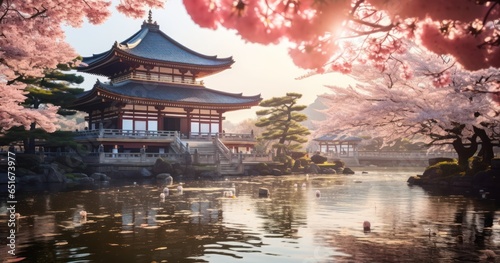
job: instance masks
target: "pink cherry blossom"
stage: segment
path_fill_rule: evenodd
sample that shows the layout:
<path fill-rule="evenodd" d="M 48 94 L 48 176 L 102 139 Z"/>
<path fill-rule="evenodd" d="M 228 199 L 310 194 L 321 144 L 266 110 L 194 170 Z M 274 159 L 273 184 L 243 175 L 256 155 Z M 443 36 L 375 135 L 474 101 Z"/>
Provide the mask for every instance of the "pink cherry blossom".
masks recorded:
<path fill-rule="evenodd" d="M 473 72 L 466 70 L 459 64 L 435 55 L 424 50 L 419 50 L 409 44 L 411 51 L 397 57 L 386 66 L 384 73 L 368 65 L 354 64 L 350 75 L 359 83 L 353 87 L 329 86 L 331 93 L 320 95 L 327 108 L 323 111 L 327 116 L 326 120 L 319 122 L 317 132 L 321 134 L 334 132 L 352 135 L 382 137 L 388 140 L 404 137 L 427 143 L 448 144 L 457 139 L 466 141 L 474 132 L 474 127 L 482 128 L 488 136 L 497 141 L 500 133 L 500 92 L 500 80 L 497 69 L 491 68 Z M 413 69 L 411 79 L 404 76 L 409 68 Z M 462 127 L 459 132 L 449 134 L 458 126 Z"/>
<path fill-rule="evenodd" d="M 101 23 L 110 16 L 111 1 L 101 0 L 88 0 L 84 1 L 76 0 L 61 1 L 57 0 L 12 0 L 8 1 L 1 1 L 0 10 L 0 126 L 3 131 L 15 126 L 23 126 L 27 128 L 34 122 L 39 127 L 51 132 L 58 127 L 55 123 L 57 114 L 57 107 L 44 105 L 39 109 L 26 108 L 21 105 L 26 98 L 24 92 L 25 85 L 16 81 L 20 78 L 27 77 L 39 77 L 43 75 L 43 71 L 48 68 L 55 68 L 57 64 L 71 62 L 77 55 L 71 46 L 65 42 L 65 37 L 62 25 L 69 25 L 75 27 L 81 26 L 85 20 L 95 24 Z M 126 0 L 121 0 L 117 7 L 118 10 L 132 17 L 144 16 L 145 11 L 150 7 L 163 7 L 163 1 L 157 0 L 136 1 Z"/>
<path fill-rule="evenodd" d="M 440 55 L 452 55 L 465 69 L 474 70 L 500 66 L 500 51 L 497 42 L 499 29 L 494 27 L 500 17 L 500 5 L 494 1 L 455 0 L 438 0 L 434 1 L 422 0 L 401 1 L 397 0 L 347 0 L 325 1 L 301 0 L 184 0 L 186 9 L 194 21 L 203 27 L 215 29 L 221 26 L 230 29 L 235 29 L 241 37 L 247 41 L 265 44 L 275 43 L 281 41 L 289 41 L 292 45 L 290 53 L 296 65 L 307 69 L 325 67 L 341 58 L 352 63 L 356 60 L 363 62 L 372 60 L 372 65 L 384 71 L 387 67 L 383 64 L 390 62 L 392 54 L 407 51 L 401 44 L 401 39 L 411 39 L 430 51 Z M 315 44 L 328 40 L 336 47 L 343 47 L 342 41 L 351 41 L 350 54 L 345 54 L 343 48 L 325 48 Z M 239 8 L 236 12 L 235 5 Z"/>

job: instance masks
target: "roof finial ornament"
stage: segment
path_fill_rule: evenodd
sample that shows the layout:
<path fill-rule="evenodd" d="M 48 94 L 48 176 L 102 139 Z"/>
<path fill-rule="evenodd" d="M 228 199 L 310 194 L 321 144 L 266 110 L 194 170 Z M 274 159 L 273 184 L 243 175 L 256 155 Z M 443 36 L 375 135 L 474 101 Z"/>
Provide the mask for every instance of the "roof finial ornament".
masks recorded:
<path fill-rule="evenodd" d="M 148 15 L 148 23 L 151 24 L 152 24 L 152 12 L 150 8 Z"/>

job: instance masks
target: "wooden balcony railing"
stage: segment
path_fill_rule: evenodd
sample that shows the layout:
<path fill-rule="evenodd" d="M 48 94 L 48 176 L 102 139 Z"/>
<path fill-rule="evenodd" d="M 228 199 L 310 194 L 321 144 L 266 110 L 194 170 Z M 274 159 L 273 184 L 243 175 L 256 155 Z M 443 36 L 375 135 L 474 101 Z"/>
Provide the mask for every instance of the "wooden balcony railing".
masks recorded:
<path fill-rule="evenodd" d="M 135 80 L 148 81 L 168 83 L 175 83 L 193 85 L 199 85 L 197 86 L 203 85 L 203 81 L 197 81 L 192 79 L 186 78 L 182 79 L 182 77 L 162 74 L 157 74 L 153 73 L 149 74 L 137 72 L 138 73 L 132 74 L 128 74 L 112 79 L 111 83 L 119 83 L 119 82 L 131 79 Z"/>

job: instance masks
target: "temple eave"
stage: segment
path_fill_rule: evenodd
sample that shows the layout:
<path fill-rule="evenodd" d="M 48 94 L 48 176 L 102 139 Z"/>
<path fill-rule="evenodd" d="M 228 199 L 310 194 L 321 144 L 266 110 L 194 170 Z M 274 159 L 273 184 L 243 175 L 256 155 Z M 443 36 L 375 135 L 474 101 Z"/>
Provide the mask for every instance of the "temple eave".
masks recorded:
<path fill-rule="evenodd" d="M 219 63 L 211 65 L 196 64 L 171 61 L 158 60 L 134 56 L 115 47 L 109 51 L 90 57 L 85 57 L 83 61 L 85 64 L 85 60 L 92 60 L 87 66 L 79 67 L 77 71 L 106 76 L 110 74 L 106 68 L 111 68 L 121 64 L 128 65 L 126 64 L 147 65 L 170 68 L 182 68 L 184 69 L 200 71 L 200 76 L 205 76 L 217 73 L 230 68 L 234 61 L 231 57 L 223 59 L 219 59 Z"/>
<path fill-rule="evenodd" d="M 132 55 L 126 52 L 116 49 L 115 54 L 117 58 L 124 59 L 128 61 L 133 62 L 140 64 L 147 65 L 147 64 L 151 65 L 167 67 L 180 67 L 188 69 L 207 70 L 221 70 L 228 69 L 235 62 L 231 59 L 223 63 L 211 65 L 207 65 L 187 63 L 172 61 L 156 60 L 154 59 L 144 58 Z"/>
<path fill-rule="evenodd" d="M 185 108 L 192 108 L 207 109 L 231 111 L 250 108 L 257 105 L 260 101 L 260 97 L 256 97 L 251 101 L 243 103 L 236 103 L 228 104 L 214 103 L 169 101 L 140 98 L 117 95 L 101 90 L 100 90 L 78 100 L 74 102 L 72 108 L 83 111 L 95 109 L 95 106 L 107 102 L 111 104 L 117 102 L 121 102 L 129 104 L 145 105 L 170 107 Z"/>

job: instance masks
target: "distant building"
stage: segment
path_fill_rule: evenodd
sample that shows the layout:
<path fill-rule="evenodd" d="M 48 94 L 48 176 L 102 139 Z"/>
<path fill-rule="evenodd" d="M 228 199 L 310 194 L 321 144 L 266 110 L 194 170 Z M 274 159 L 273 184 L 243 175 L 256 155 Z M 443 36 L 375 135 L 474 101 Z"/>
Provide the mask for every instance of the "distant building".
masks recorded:
<path fill-rule="evenodd" d="M 327 134 L 314 139 L 312 140 L 319 144 L 319 152 L 324 154 L 329 157 L 335 159 L 341 159 L 350 163 L 351 164 L 359 165 L 358 152 L 358 146 L 362 140 L 360 137 L 342 135 L 332 134 Z"/>

